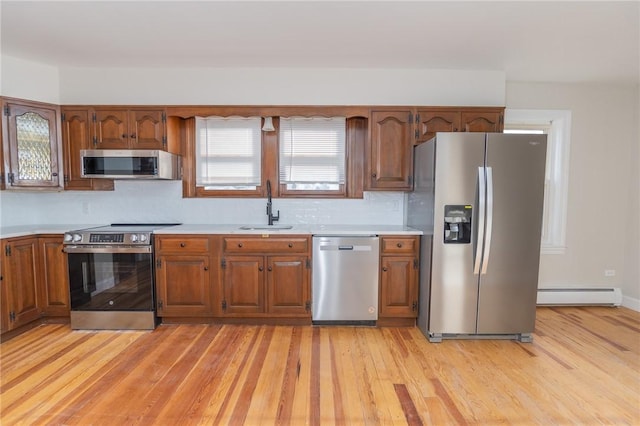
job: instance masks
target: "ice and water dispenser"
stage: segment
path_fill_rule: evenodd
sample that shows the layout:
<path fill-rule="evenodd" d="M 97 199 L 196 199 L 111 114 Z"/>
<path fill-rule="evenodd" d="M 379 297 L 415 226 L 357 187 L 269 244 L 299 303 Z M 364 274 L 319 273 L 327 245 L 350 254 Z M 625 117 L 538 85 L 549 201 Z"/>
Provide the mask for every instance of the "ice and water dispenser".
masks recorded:
<path fill-rule="evenodd" d="M 470 205 L 444 205 L 444 244 L 469 244 L 471 240 L 472 206 Z"/>

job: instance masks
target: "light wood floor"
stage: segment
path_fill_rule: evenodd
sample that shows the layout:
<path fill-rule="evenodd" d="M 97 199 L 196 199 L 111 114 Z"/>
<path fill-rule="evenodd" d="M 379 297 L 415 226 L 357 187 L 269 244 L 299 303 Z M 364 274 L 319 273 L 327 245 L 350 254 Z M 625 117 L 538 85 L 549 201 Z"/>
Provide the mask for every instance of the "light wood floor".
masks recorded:
<path fill-rule="evenodd" d="M 623 308 L 539 308 L 533 344 L 491 340 L 451 340 L 431 345 L 416 328 L 376 328 L 204 325 L 162 325 L 152 332 L 71 331 L 68 325 L 43 325 L 1 344 L 0 424 L 95 425 L 177 425 L 342 424 L 351 425 L 408 424 L 412 425 L 481 424 L 547 425 L 640 424 L 640 313 Z"/>

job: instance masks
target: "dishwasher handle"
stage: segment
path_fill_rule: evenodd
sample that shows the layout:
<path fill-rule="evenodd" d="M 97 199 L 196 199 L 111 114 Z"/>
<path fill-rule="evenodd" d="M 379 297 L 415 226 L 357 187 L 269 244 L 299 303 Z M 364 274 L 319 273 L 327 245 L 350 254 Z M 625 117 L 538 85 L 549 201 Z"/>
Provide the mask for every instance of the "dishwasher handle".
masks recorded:
<path fill-rule="evenodd" d="M 338 250 L 354 250 L 354 246 L 352 245 L 340 245 L 339 247 L 338 245 Z"/>

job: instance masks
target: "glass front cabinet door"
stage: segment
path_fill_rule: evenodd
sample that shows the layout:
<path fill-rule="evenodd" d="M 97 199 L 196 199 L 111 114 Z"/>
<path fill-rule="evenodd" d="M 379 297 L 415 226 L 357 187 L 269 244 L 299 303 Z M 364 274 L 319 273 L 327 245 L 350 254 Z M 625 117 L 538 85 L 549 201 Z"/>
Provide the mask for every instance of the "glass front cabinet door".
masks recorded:
<path fill-rule="evenodd" d="M 33 102 L 3 99 L 3 118 L 4 181 L 6 189 L 48 188 L 55 189 L 63 189 L 63 181 L 59 170 L 62 165 L 58 120 L 59 111 L 57 106 Z"/>

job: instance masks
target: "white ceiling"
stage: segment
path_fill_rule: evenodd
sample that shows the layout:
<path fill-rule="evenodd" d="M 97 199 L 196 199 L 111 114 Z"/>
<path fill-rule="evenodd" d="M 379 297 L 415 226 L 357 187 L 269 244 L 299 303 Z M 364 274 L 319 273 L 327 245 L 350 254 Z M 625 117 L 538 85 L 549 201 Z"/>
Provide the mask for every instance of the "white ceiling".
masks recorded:
<path fill-rule="evenodd" d="M 292 1 L 286 2 L 264 1 L 109 1 L 15 1 L 1 0 L 1 44 L 3 55 L 64 67 L 246 67 L 413 68 L 505 71 L 507 81 L 610 82 L 637 84 L 639 80 L 640 47 L 639 40 L 640 1 L 602 2 L 446 1 Z"/>

